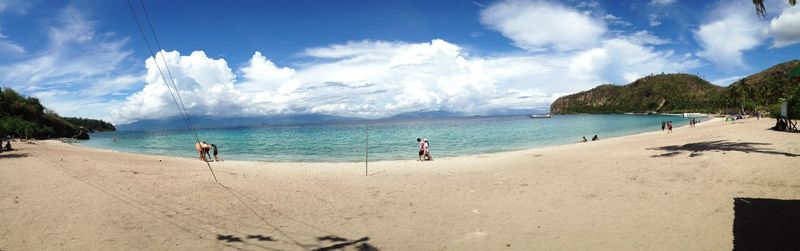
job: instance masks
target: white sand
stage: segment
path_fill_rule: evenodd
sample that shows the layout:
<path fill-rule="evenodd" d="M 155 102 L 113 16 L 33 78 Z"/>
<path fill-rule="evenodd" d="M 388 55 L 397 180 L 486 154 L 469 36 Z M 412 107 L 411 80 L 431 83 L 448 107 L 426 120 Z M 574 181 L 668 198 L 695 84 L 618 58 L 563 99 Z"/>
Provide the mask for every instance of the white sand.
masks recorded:
<path fill-rule="evenodd" d="M 432 162 L 402 161 L 371 162 L 369 177 L 364 176 L 364 163 L 269 163 L 228 161 L 211 164 L 219 180 L 231 190 L 215 185 L 206 165 L 198 160 L 103 151 L 42 140 L 35 145 L 16 143 L 17 151 L 0 153 L 0 250 L 63 249 L 121 250 L 132 249 L 199 249 L 298 250 L 330 247 L 339 244 L 349 250 L 365 244 L 384 250 L 460 250 L 623 249 L 728 250 L 732 249 L 733 197 L 800 199 L 800 135 L 764 130 L 775 121 L 750 119 L 733 124 L 716 120 L 693 127 L 676 128 L 672 134 L 656 132 L 585 143 L 521 151 L 452 158 L 438 158 Z M 671 151 L 655 149 L 673 146 L 676 154 L 655 157 Z M 337 236 L 348 240 L 327 241 L 324 236 Z"/>

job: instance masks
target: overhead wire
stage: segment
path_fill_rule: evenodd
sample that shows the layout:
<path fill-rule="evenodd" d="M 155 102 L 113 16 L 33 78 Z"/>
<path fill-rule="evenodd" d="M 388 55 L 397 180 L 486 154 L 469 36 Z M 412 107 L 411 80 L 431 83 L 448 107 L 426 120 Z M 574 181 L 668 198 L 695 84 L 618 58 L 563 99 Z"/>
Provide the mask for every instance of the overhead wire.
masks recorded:
<path fill-rule="evenodd" d="M 160 51 L 164 65 L 168 72 L 170 77 L 170 82 L 168 80 L 158 63 L 158 59 L 156 53 L 154 53 L 149 41 L 146 36 L 132 3 L 131 0 L 127 0 L 128 5 L 135 20 L 138 28 L 142 36 L 150 54 L 153 59 L 162 79 L 166 85 L 171 97 L 178 108 L 182 116 L 186 119 L 188 127 L 192 132 L 195 138 L 197 144 L 201 144 L 201 142 L 195 128 L 193 126 L 190 118 L 181 97 L 173 76 L 169 70 L 168 65 L 166 61 L 154 31 L 153 27 L 146 10 L 144 3 L 140 0 L 140 2 L 145 13 L 146 17 L 151 29 L 151 31 Z M 216 183 L 224 187 L 218 180 L 209 162 L 206 161 L 207 166 L 211 173 Z M 173 95 L 172 91 L 173 87 L 175 90 L 175 95 Z M 171 81 L 172 86 L 169 85 Z M 177 100 L 175 96 L 178 96 Z"/>
<path fill-rule="evenodd" d="M 146 7 L 143 0 L 139 0 L 152 35 L 155 42 L 170 81 L 167 81 L 167 78 L 158 63 L 157 53 L 154 53 L 146 34 L 145 33 L 131 0 L 126 0 L 136 22 L 138 28 L 144 40 L 150 54 L 153 58 L 160 75 L 166 86 L 174 102 L 186 121 L 189 128 L 192 132 L 198 145 L 200 140 L 196 130 L 192 122 L 181 96 L 176 83 L 164 55 L 164 52 L 158 40 Z M 231 188 L 224 185 L 219 182 L 210 164 L 206 160 L 206 163 L 216 183 L 225 189 L 241 203 L 247 207 L 250 211 L 264 222 L 284 236 L 297 246 L 305 248 L 307 245 L 302 244 L 280 228 L 270 223 L 239 196 L 233 192 Z M 300 222 L 306 225 L 312 226 L 306 223 Z M 323 230 L 316 227 L 313 227 L 318 230 Z M 292 220 L 298 221 L 296 218 Z"/>
<path fill-rule="evenodd" d="M 176 95 L 183 111 L 185 115 L 186 120 L 199 144 L 199 138 L 196 132 L 193 128 L 193 125 L 183 102 L 180 94 L 178 91 L 177 85 L 169 67 L 167 63 L 164 55 L 164 51 L 160 45 L 159 41 L 154 30 L 149 14 L 143 0 L 139 0 L 142 7 L 144 13 L 157 48 L 161 55 L 162 61 L 164 65 L 172 84 L 176 91 Z M 155 57 L 154 60 L 158 60 Z"/>

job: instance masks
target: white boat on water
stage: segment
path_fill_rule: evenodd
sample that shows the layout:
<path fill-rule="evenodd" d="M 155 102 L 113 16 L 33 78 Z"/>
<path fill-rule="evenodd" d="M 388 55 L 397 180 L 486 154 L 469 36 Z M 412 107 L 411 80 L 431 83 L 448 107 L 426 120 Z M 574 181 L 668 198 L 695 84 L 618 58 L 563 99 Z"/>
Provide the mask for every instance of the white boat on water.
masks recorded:
<path fill-rule="evenodd" d="M 709 114 L 701 113 L 683 113 L 682 116 L 685 117 L 707 117 L 708 115 Z"/>
<path fill-rule="evenodd" d="M 552 118 L 550 114 L 549 113 L 547 114 L 537 114 L 529 115 L 529 117 L 534 119 L 541 118 Z"/>

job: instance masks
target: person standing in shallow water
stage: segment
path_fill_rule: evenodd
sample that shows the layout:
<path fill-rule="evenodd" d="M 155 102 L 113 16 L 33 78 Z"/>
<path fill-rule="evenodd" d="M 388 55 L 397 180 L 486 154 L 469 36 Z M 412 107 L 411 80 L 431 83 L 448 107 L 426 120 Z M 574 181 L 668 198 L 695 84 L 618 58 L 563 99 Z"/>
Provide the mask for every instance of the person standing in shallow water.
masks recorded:
<path fill-rule="evenodd" d="M 664 121 L 662 121 L 661 125 L 662 131 L 664 131 L 666 126 L 666 122 Z"/>

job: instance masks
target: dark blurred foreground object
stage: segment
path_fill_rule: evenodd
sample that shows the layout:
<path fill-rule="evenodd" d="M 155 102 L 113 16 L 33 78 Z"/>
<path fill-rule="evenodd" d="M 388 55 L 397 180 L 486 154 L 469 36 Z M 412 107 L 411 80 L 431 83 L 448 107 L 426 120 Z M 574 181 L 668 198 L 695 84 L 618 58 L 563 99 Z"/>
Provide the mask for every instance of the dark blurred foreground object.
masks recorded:
<path fill-rule="evenodd" d="M 733 230 L 734 250 L 800 250 L 800 200 L 785 200 L 758 198 L 734 198 L 734 214 Z"/>

